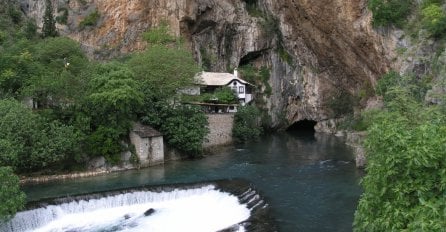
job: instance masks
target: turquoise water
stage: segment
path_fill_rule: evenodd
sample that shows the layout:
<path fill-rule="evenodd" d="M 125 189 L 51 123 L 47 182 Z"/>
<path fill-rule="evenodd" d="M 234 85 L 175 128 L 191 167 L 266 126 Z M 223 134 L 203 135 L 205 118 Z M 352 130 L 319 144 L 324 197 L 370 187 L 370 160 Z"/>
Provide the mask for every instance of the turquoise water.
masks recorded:
<path fill-rule="evenodd" d="M 231 178 L 243 178 L 252 182 L 267 200 L 271 206 L 273 214 L 281 231 L 351 231 L 354 212 L 362 189 L 358 185 L 361 174 L 354 166 L 351 152 L 340 139 L 331 135 L 319 134 L 313 135 L 309 134 L 282 133 L 265 137 L 261 141 L 229 148 L 221 151 L 216 155 L 210 156 L 203 159 L 168 163 L 163 166 L 153 167 L 146 169 L 115 173 L 103 176 L 24 186 L 24 190 L 28 196 L 28 200 L 35 200 L 51 197 L 66 196 L 73 194 L 85 193 L 151 184 L 178 183 Z"/>

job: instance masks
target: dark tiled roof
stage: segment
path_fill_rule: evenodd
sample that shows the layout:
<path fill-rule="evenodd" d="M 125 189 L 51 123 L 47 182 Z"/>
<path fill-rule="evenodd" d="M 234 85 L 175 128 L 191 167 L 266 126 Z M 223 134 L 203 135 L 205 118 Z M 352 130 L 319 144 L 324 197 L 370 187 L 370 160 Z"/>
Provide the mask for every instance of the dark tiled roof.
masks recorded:
<path fill-rule="evenodd" d="M 162 135 L 160 132 L 149 126 L 140 124 L 141 123 L 135 123 L 132 131 L 138 135 L 142 138 L 146 138 L 162 136 Z"/>

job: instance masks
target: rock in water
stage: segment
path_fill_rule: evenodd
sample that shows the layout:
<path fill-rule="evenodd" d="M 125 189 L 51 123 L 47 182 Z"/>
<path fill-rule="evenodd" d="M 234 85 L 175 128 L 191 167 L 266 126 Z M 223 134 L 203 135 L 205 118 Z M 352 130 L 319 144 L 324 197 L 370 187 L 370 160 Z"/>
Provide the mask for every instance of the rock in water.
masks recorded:
<path fill-rule="evenodd" d="M 150 216 L 151 215 L 156 211 L 152 208 L 148 209 L 148 210 L 144 212 L 144 216 Z"/>

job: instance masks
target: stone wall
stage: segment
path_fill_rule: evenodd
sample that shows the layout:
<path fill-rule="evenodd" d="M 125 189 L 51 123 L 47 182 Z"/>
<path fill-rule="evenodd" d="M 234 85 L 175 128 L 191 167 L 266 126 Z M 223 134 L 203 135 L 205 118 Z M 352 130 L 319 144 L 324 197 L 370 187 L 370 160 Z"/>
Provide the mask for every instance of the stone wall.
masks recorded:
<path fill-rule="evenodd" d="M 209 133 L 205 139 L 203 146 L 204 149 L 207 149 L 211 147 L 230 144 L 233 142 L 232 135 L 232 131 L 234 120 L 234 114 L 207 114 L 208 121 L 209 125 Z"/>
<path fill-rule="evenodd" d="M 131 142 L 135 147 L 136 153 L 140 162 L 140 166 L 143 167 L 153 166 L 154 165 L 164 163 L 164 152 L 163 137 L 161 136 L 154 137 L 142 138 L 134 132 L 130 132 L 130 138 Z"/>

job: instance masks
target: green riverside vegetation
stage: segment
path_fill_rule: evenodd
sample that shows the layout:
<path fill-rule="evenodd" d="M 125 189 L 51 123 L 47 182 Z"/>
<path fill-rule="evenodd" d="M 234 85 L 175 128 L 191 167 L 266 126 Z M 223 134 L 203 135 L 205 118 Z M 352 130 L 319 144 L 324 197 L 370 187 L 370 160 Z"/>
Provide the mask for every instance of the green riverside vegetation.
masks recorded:
<path fill-rule="evenodd" d="M 427 97 L 428 92 L 435 84 L 437 89 L 446 89 L 446 69 L 443 62 L 444 47 L 440 47 L 432 61 L 427 62 L 431 64 L 430 71 L 422 75 L 413 73 L 402 74 L 392 71 L 383 76 L 377 83 L 376 92 L 384 101 L 384 109 L 363 113 L 361 117 L 361 126 L 367 129 L 367 137 L 364 144 L 366 149 L 368 163 L 366 169 L 367 174 L 362 181 L 364 192 L 361 198 L 355 215 L 354 226 L 354 231 L 443 231 L 446 227 L 446 96 L 441 91 Z M 421 28 L 404 29 L 411 33 L 415 30 L 424 30 L 428 32 L 428 36 L 439 44 L 443 43 L 440 39 L 445 35 L 446 17 L 444 6 L 445 2 L 440 0 L 426 0 L 418 4 L 414 1 L 388 1 L 374 0 L 369 2 L 369 6 L 373 12 L 375 25 L 386 26 L 391 24 L 401 27 L 412 25 L 417 20 L 421 22 Z M 437 80 L 433 84 L 432 79 Z"/>
<path fill-rule="evenodd" d="M 0 220 L 7 219 L 23 207 L 25 196 L 20 192 L 18 177 L 13 174 L 49 174 L 70 171 L 84 170 L 86 162 L 92 158 L 103 156 L 111 164 L 119 163 L 122 151 L 134 152 L 128 138 L 128 134 L 133 122 L 140 121 L 161 131 L 168 145 L 191 157 L 201 155 L 203 139 L 208 132 L 206 115 L 199 109 L 191 106 L 183 106 L 176 101 L 177 89 L 193 84 L 193 76 L 201 70 L 180 39 L 170 35 L 167 27 L 164 23 L 144 34 L 150 45 L 146 51 L 131 54 L 119 60 L 98 62 L 89 60 L 81 49 L 80 44 L 66 37 L 58 37 L 52 12 L 51 1 L 47 1 L 44 19 L 44 29 L 42 34 L 37 33 L 35 23 L 21 15 L 18 4 L 13 1 L 7 1 L 7 7 L 0 9 L 0 184 L 0 198 L 8 200 L 0 205 Z M 98 13 L 93 12 L 81 24 L 88 26 L 96 23 L 99 17 Z"/>
<path fill-rule="evenodd" d="M 424 105 L 418 93 L 425 91 L 418 85 L 411 85 L 412 77 L 402 77 L 393 72 L 380 79 L 379 86 L 386 86 L 384 90 L 378 91 L 383 95 L 385 106 L 384 110 L 368 113 L 369 122 L 368 133 L 365 143 L 368 161 L 367 174 L 362 181 L 364 192 L 361 198 L 355 218 L 355 231 L 440 231 L 446 227 L 446 107 L 442 105 Z"/>

